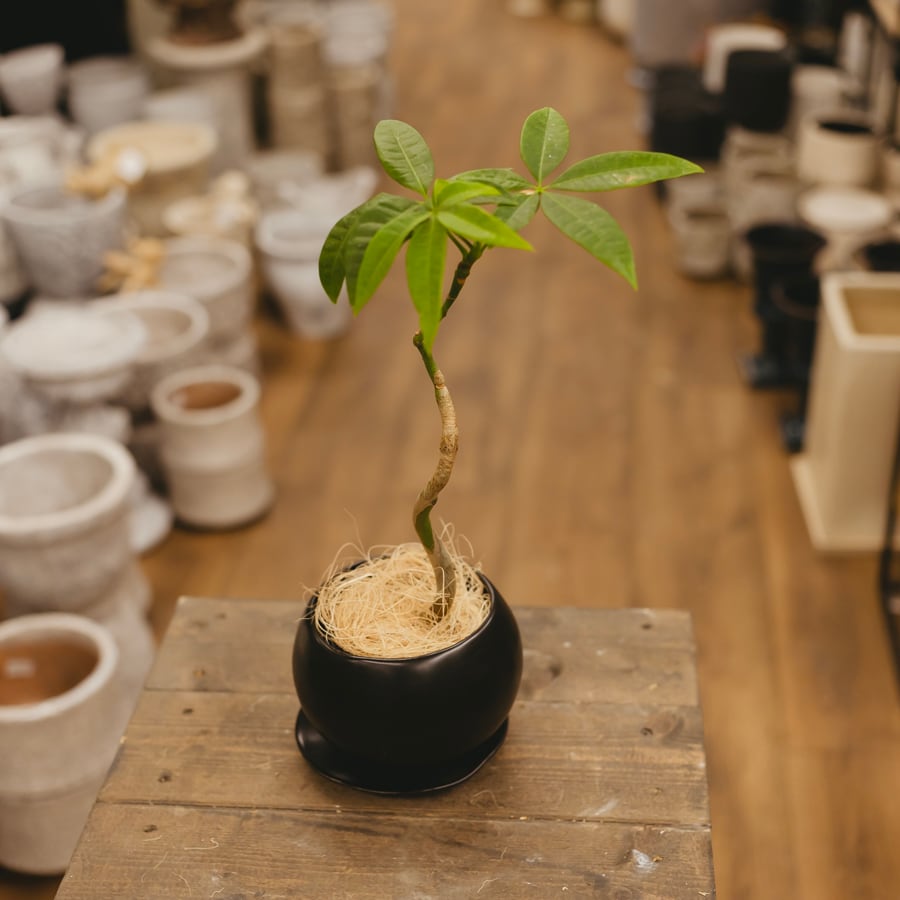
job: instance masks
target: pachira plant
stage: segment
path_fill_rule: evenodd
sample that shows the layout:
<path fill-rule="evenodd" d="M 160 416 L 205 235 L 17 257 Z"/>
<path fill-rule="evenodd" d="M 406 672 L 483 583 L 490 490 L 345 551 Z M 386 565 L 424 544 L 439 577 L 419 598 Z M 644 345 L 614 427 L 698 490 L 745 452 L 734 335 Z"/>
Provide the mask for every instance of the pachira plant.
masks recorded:
<path fill-rule="evenodd" d="M 336 222 L 324 244 L 319 261 L 320 280 L 329 297 L 337 303 L 345 285 L 353 313 L 358 313 L 372 298 L 404 246 L 408 289 L 420 326 L 413 339 L 434 389 L 442 425 L 438 462 L 431 477 L 416 499 L 413 514 L 414 529 L 435 571 L 434 615 L 438 620 L 446 614 L 456 594 L 454 567 L 449 551 L 433 527 L 430 515 L 452 472 L 458 449 L 458 431 L 454 405 L 433 351 L 440 326 L 459 297 L 475 264 L 489 248 L 533 249 L 520 233 L 540 211 L 564 234 L 636 288 L 635 266 L 629 240 L 612 216 L 599 205 L 577 194 L 612 191 L 701 172 L 697 165 L 672 155 L 642 151 L 603 152 L 572 164 L 555 177 L 569 150 L 569 127 L 561 114 L 549 106 L 529 114 L 521 131 L 520 152 L 530 178 L 510 168 L 481 168 L 437 179 L 432 153 L 419 131 L 397 119 L 380 121 L 374 130 L 375 151 L 386 173 L 412 195 L 379 193 Z M 447 260 L 454 251 L 460 255 L 448 283 Z"/>

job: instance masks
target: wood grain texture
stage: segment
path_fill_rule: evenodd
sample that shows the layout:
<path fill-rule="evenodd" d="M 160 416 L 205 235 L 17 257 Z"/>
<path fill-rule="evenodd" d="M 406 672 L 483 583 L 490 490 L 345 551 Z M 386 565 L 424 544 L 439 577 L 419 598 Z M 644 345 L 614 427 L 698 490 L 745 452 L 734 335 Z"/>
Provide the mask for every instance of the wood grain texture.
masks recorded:
<path fill-rule="evenodd" d="M 895 900 L 900 877 L 900 707 L 877 604 L 875 557 L 824 557 L 811 550 L 778 434 L 778 415 L 794 402 L 787 395 L 752 393 L 740 380 L 735 357 L 758 346 L 749 287 L 731 282 L 693 283 L 674 272 L 671 236 L 650 188 L 609 194 L 603 199 L 633 240 L 640 287 L 636 293 L 543 225 L 528 231 L 538 253 L 492 252 L 483 259 L 437 341 L 436 353 L 457 402 L 461 429 L 460 463 L 436 512 L 470 540 L 486 571 L 513 606 L 644 607 L 689 610 L 693 615 L 706 740 L 716 876 L 720 897 L 741 900 Z M 410 341 L 415 325 L 398 271 L 339 343 L 320 344 L 296 339 L 265 314 L 257 321 L 264 366 L 263 413 L 278 501 L 266 520 L 231 534 L 206 534 L 177 530 L 144 564 L 155 590 L 154 625 L 161 634 L 180 595 L 300 598 L 347 540 L 365 545 L 412 540 L 411 504 L 433 464 L 439 430 L 430 390 Z M 629 54 L 593 28 L 508 16 L 499 1 L 393 0 L 398 20 L 391 63 L 397 89 L 396 113 L 427 135 L 442 175 L 480 164 L 516 165 L 518 131 L 527 112 L 546 103 L 561 109 L 572 125 L 573 155 L 644 145 L 636 129 L 643 98 L 629 83 Z M 1 900 L 45 900 L 55 885 L 0 874 Z M 268 693 L 277 693 L 277 665 L 261 660 Z"/>
<path fill-rule="evenodd" d="M 448 792 L 391 799 L 355 791 L 322 778 L 300 758 L 292 732 L 298 706 L 290 675 L 290 649 L 302 603 L 183 598 L 58 896 L 61 900 L 193 896 L 195 891 L 226 892 L 228 896 L 386 897 L 539 897 L 546 891 L 642 898 L 713 896 L 713 882 L 703 729 L 693 674 L 694 649 L 689 618 L 682 611 L 519 609 L 526 655 L 525 688 L 511 715 L 510 733 L 499 753 L 469 781 Z M 666 681 L 680 685 L 685 705 L 673 705 Z M 277 673 L 259 662 L 277 660 Z"/>

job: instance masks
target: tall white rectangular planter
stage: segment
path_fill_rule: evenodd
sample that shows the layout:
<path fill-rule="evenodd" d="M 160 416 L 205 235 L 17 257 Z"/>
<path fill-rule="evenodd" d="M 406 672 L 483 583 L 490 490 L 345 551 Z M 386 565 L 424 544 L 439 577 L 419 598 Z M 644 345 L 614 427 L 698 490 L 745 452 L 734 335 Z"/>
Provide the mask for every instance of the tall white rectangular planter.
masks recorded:
<path fill-rule="evenodd" d="M 845 272 L 828 274 L 822 281 L 822 303 L 807 417 L 804 452 L 792 460 L 792 474 L 813 545 L 821 551 L 869 551 L 879 549 L 883 542 L 888 492 L 900 412 L 900 273 Z"/>

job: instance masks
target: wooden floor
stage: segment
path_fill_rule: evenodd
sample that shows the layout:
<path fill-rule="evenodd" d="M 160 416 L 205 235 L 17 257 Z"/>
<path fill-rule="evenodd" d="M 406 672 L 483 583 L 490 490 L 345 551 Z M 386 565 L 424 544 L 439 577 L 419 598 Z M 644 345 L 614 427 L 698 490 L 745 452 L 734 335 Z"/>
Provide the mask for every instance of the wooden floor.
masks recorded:
<path fill-rule="evenodd" d="M 638 293 L 541 224 L 528 231 L 537 254 L 498 250 L 486 256 L 447 322 L 435 350 L 457 402 L 462 439 L 458 468 L 437 512 L 473 544 L 477 558 L 512 604 L 686 608 L 694 615 L 705 722 L 717 882 L 722 900 L 890 900 L 900 893 L 900 709 L 877 605 L 874 555 L 825 559 L 810 547 L 776 428 L 787 398 L 748 392 L 738 376 L 735 358 L 757 344 L 747 288 L 731 283 L 696 284 L 679 277 L 672 268 L 670 239 L 651 189 L 608 195 L 608 205 L 633 239 L 641 287 Z M 264 416 L 279 502 L 264 521 L 238 532 L 214 535 L 177 530 L 145 563 L 156 593 L 154 624 L 162 633 L 178 594 L 287 599 L 314 585 L 342 543 L 369 545 L 411 540 L 411 502 L 432 467 L 439 432 L 431 391 L 410 340 L 415 325 L 398 269 L 342 342 L 320 345 L 296 340 L 266 316 L 260 319 L 265 371 Z M 550 103 L 570 119 L 574 155 L 643 145 L 635 129 L 641 97 L 628 83 L 628 55 L 592 27 L 508 16 L 499 0 L 394 0 L 398 12 L 393 61 L 397 113 L 427 135 L 444 174 L 479 165 L 517 165 L 518 128 L 529 111 Z M 1 899 L 52 897 L 53 882 L 0 876 Z"/>

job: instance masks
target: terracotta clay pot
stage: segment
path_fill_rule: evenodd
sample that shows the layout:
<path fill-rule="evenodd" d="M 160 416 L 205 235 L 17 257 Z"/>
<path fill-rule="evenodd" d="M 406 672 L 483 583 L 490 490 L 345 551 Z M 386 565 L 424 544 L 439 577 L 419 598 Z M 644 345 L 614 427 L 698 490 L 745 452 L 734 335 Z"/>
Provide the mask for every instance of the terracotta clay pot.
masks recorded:
<path fill-rule="evenodd" d="M 519 686 L 523 660 L 520 634 L 511 610 L 494 586 L 481 576 L 492 602 L 487 620 L 469 637 L 445 650 L 409 659 L 371 659 L 348 654 L 324 638 L 313 622 L 316 598 L 312 599 L 296 633 L 292 656 L 294 681 L 301 706 L 296 728 L 297 743 L 304 757 L 326 777 L 358 788 L 381 793 L 416 793 L 449 787 L 471 776 L 498 750 L 506 735 L 508 717 Z"/>

